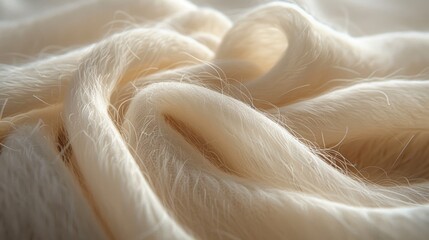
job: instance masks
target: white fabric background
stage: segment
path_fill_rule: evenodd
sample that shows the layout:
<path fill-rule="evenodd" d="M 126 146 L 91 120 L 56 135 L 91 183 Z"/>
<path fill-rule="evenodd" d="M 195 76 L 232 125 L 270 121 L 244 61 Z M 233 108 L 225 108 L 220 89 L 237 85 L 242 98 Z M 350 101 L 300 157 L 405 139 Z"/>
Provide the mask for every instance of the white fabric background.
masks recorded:
<path fill-rule="evenodd" d="M 394 31 L 429 31 L 429 1 L 425 0 L 321 0 L 296 0 L 294 1 L 316 17 L 335 27 L 346 31 L 353 35 L 362 35 Z M 51 9 L 71 2 L 75 3 L 78 1 L 68 0 L 0 0 L 0 23 L 21 18 L 30 17 Z M 196 4 L 202 6 L 209 6 L 220 10 L 234 19 L 239 16 L 244 9 L 253 7 L 261 3 L 270 2 L 270 0 L 191 0 Z"/>

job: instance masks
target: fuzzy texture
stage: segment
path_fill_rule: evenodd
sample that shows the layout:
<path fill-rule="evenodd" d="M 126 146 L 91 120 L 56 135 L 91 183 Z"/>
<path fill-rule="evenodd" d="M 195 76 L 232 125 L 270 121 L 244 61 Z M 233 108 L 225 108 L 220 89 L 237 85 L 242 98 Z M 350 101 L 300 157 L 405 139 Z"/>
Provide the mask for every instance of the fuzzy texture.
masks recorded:
<path fill-rule="evenodd" d="M 32 15 L 24 9 L 31 9 L 31 3 L 0 1 L 0 5 L 28 17 L 14 19 L 11 13 L 0 9 L 0 89 L 0 239 L 423 239 L 429 237 L 429 108 L 429 36 L 422 6 L 429 5 L 418 0 L 408 8 L 395 0 L 378 2 L 349 0 L 339 3 L 335 1 L 300 0 L 295 3 L 278 2 L 263 4 L 229 15 L 182 0 L 70 1 L 55 2 L 51 10 Z M 346 8 L 354 22 L 344 27 L 342 7 Z M 384 16 L 382 21 L 366 24 L 375 14 Z M 361 5 L 375 8 L 366 14 Z"/>

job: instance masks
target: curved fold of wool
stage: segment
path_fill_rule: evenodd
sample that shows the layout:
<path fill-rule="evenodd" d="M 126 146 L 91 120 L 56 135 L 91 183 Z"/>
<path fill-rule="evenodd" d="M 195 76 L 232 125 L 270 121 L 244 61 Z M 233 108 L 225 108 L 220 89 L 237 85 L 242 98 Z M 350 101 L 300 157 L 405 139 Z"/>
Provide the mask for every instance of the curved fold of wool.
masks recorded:
<path fill-rule="evenodd" d="M 185 238 L 189 237 L 163 210 L 156 197 L 140 173 L 136 164 L 129 152 L 126 144 L 122 141 L 119 133 L 110 119 L 107 111 L 109 99 L 112 91 L 125 72 L 131 68 L 144 68 L 150 66 L 162 66 L 171 62 L 177 62 L 186 57 L 192 56 L 204 58 L 210 56 L 211 52 L 202 45 L 176 34 L 164 31 L 137 29 L 117 35 L 102 43 L 89 54 L 81 65 L 70 88 L 70 92 L 65 104 L 64 116 L 66 128 L 78 163 L 83 176 L 90 190 L 93 194 L 97 205 L 115 237 L 127 239 L 144 237 L 157 238 Z M 142 59 L 135 57 L 143 54 L 146 58 Z M 121 226 L 124 221 L 130 222 L 125 226 Z M 107 149 L 105 144 L 115 147 Z M 162 42 L 153 41 L 162 38 Z M 141 205 L 142 200 L 146 203 Z"/>
<path fill-rule="evenodd" d="M 181 68 L 161 72 L 139 78 L 127 84 L 123 87 L 113 93 L 111 100 L 113 107 L 115 110 L 117 125 L 121 125 L 124 116 L 131 101 L 136 94 L 147 86 L 154 83 L 175 81 L 180 82 L 188 82 L 198 85 L 202 85 L 207 88 L 213 89 L 229 95 L 233 96 L 246 102 L 251 102 L 250 97 L 246 93 L 229 83 L 239 83 L 251 80 L 260 74 L 260 70 L 254 65 L 246 61 L 224 61 L 226 60 L 218 62 L 214 61 L 201 64 L 188 66 Z"/>
<path fill-rule="evenodd" d="M 0 205 L 13 206 L 0 213 L 0 238 L 34 236 L 46 239 L 68 238 L 121 239 L 237 239 L 306 239 L 310 238 L 337 239 L 426 239 L 429 234 L 429 172 L 427 142 L 427 89 L 428 33 L 389 33 L 357 38 L 338 32 L 324 25 L 296 6 L 288 3 L 273 3 L 258 8 L 233 24 L 221 14 L 209 9 L 197 9 L 186 1 L 105 1 L 94 1 L 66 6 L 64 19 L 57 14 L 16 22 L 20 29 L 0 41 L 0 48 L 11 45 L 6 52 L 15 51 L 32 55 L 55 43 L 69 47 L 77 44 L 88 45 L 67 52 L 21 65 L 1 65 L 0 70 L 0 165 L 1 190 Z M 95 43 L 109 29 L 98 29 L 109 21 L 117 6 L 133 17 L 142 17 L 143 26 L 137 25 Z M 46 40 L 37 43 L 34 49 L 27 43 L 38 28 L 44 28 Z M 52 133 L 46 134 L 34 127 L 21 129 L 25 125 L 33 126 L 41 120 Z M 64 36 L 55 36 L 56 29 L 69 27 Z M 15 62 L 14 58 L 0 56 L 0 60 Z M 48 224 L 42 227 L 37 220 L 38 216 Z M 16 230 L 30 224 L 28 232 Z M 15 45 L 11 41 L 18 36 L 23 36 Z M 93 17 L 87 11 L 98 7 Z M 33 206 L 41 207 L 34 212 L 28 212 Z M 15 182 L 15 173 L 20 174 Z"/>
<path fill-rule="evenodd" d="M 142 107 L 143 112 L 146 108 L 157 109 L 148 116 L 155 115 L 156 119 L 147 121 L 145 116 L 140 117 L 145 127 L 143 136 L 151 136 L 149 123 L 162 121 L 161 115 L 167 116 L 177 121 L 182 122 L 208 144 L 212 147 L 216 157 L 215 161 L 226 171 L 241 177 L 250 179 L 273 187 L 316 194 L 334 201 L 346 202 L 351 204 L 364 205 L 376 204 L 380 206 L 393 206 L 397 204 L 402 204 L 411 199 L 403 198 L 400 192 L 396 193 L 386 191 L 380 194 L 374 189 L 367 188 L 359 182 L 353 180 L 330 166 L 314 154 L 284 129 L 256 111 L 239 101 L 199 87 L 174 85 L 173 83 L 158 83 L 156 87 L 149 86 L 150 89 L 155 89 L 146 100 L 153 107 Z M 135 135 L 128 136 L 131 146 L 133 141 L 137 143 L 137 149 L 143 139 L 138 138 L 141 132 L 137 128 Z M 271 145 L 267 146 L 259 139 L 272 139 Z M 129 112 L 138 116 L 138 109 L 130 107 Z M 320 181 L 323 179 L 335 180 L 335 188 L 332 190 L 332 182 Z M 138 123 L 131 121 L 125 123 L 135 127 Z M 140 155 L 138 159 L 142 159 L 150 153 Z M 224 126 L 221 128 L 211 128 L 207 126 Z M 154 145 L 151 150 L 163 147 Z M 398 203 L 395 202 L 394 197 L 398 198 Z M 238 114 L 236 109 L 242 109 Z M 140 148 L 146 148 L 143 144 Z M 261 131 L 255 129 L 265 129 Z M 265 161 L 270 158 L 270 162 Z M 138 106 L 142 105 L 141 101 Z"/>
<path fill-rule="evenodd" d="M 335 90 L 314 98 L 279 108 L 278 112 L 285 118 L 284 124 L 302 137 L 320 146 L 331 147 L 343 141 L 349 141 L 366 136 L 382 135 L 388 133 L 404 130 L 421 130 L 429 128 L 429 110 L 426 105 L 429 101 L 429 81 L 394 80 L 362 83 L 346 88 Z"/>
<path fill-rule="evenodd" d="M 58 103 L 63 101 L 64 95 L 68 88 L 68 84 L 82 57 L 90 51 L 91 47 L 80 49 L 58 56 L 54 56 L 38 61 L 19 66 L 11 66 L 5 65 L 0 68 L 0 100 L 1 112 L 0 119 L 13 116 L 18 114 L 27 112 L 34 109 L 41 108 Z"/>
<path fill-rule="evenodd" d="M 158 83 L 147 87 L 138 94 L 133 101 L 126 116 L 125 128 L 126 136 L 135 153 L 135 158 L 139 159 L 141 168 L 162 200 L 176 213 L 178 219 L 195 232 L 196 236 L 203 238 L 222 238 L 226 236 L 237 238 L 259 238 L 263 237 L 276 238 L 287 235 L 293 238 L 324 237 L 362 238 L 362 233 L 370 232 L 365 237 L 370 239 L 382 236 L 401 239 L 405 234 L 399 230 L 401 236 L 390 234 L 391 223 L 400 221 L 406 224 L 417 224 L 420 231 L 424 232 L 425 212 L 429 211 L 427 206 L 387 209 L 354 207 L 295 193 L 297 189 L 289 187 L 282 190 L 261 188 L 245 179 L 257 180 L 258 174 L 268 166 L 258 164 L 257 159 L 251 159 L 262 155 L 267 159 L 270 153 L 263 150 L 273 146 L 259 146 L 257 155 L 253 155 L 253 148 L 243 141 L 248 138 L 255 145 L 255 139 L 262 139 L 255 136 L 241 139 L 236 130 L 231 136 L 232 128 L 252 129 L 247 124 L 264 122 L 268 125 L 269 119 L 262 120 L 263 116 L 246 106 L 238 106 L 243 111 L 235 112 L 236 106 L 245 104 L 204 88 L 182 83 Z M 308 194 L 315 194 L 322 188 L 325 194 L 329 192 L 329 186 L 323 186 L 323 182 L 311 181 L 314 186 L 306 186 L 306 181 L 312 178 L 311 174 L 324 174 L 322 161 L 313 163 L 319 168 L 306 167 L 305 158 L 286 158 L 287 154 L 282 154 L 293 171 L 287 171 L 279 165 L 271 169 L 270 182 L 274 181 L 278 174 L 283 174 L 300 183 L 300 187 L 308 189 Z M 189 142 L 166 120 L 166 116 L 191 128 L 187 133 L 193 132 L 198 134 L 215 150 L 218 159 L 208 159 L 207 152 L 202 151 Z M 200 214 L 207 208 L 207 204 L 216 206 L 218 218 L 223 221 L 214 223 Z M 269 131 L 276 126 L 272 124 L 271 128 L 262 126 L 269 138 L 282 141 L 276 131 Z M 339 175 L 332 174 L 330 179 L 337 185 L 351 183 Z M 283 148 L 296 155 L 296 141 L 288 139 L 289 146 Z M 295 231 L 295 227 L 304 228 L 310 226 L 317 227 L 317 231 Z M 347 219 L 352 219 L 355 232 L 348 228 Z M 354 192 L 352 188 L 348 193 L 338 193 L 344 199 Z M 235 149 L 235 157 L 228 156 L 228 149 Z M 214 126 L 214 124 L 224 126 L 224 128 L 208 128 L 202 125 Z M 371 222 L 376 220 L 383 224 L 374 228 Z M 409 212 L 417 213 L 415 221 L 411 220 Z M 233 117 L 242 119 L 239 127 Z M 314 225 L 311 219 L 318 219 L 318 224 Z M 229 138 L 239 138 L 239 141 L 229 141 Z M 419 235 L 408 231 L 419 240 Z M 341 216 L 334 216 L 337 211 L 341 212 Z M 202 116 L 206 116 L 205 121 L 200 121 Z M 312 213 L 311 217 L 302 212 Z M 223 113 L 219 113 L 221 105 Z M 233 142 L 240 146 L 232 146 Z M 328 227 L 335 225 L 335 229 Z"/>
<path fill-rule="evenodd" d="M 348 162 L 353 164 L 353 169 L 357 170 L 360 175 L 366 179 L 386 185 L 391 185 L 417 183 L 424 185 L 428 176 L 427 170 L 429 166 L 427 161 L 429 154 L 427 147 L 427 143 L 429 139 L 428 131 L 422 130 L 403 130 L 401 131 L 395 131 L 382 136 L 374 136 L 356 139 L 351 141 L 346 141 L 337 147 L 337 150 Z M 420 190 L 416 192 L 422 193 L 427 191 Z"/>
<path fill-rule="evenodd" d="M 383 77 L 393 74 L 410 76 L 417 75 L 422 78 L 422 71 L 426 69 L 429 57 L 419 50 L 428 47 L 428 36 L 420 33 L 406 33 L 384 34 L 361 38 L 353 38 L 335 31 L 321 24 L 295 5 L 286 3 L 272 3 L 258 8 L 237 22 L 225 36 L 217 52 L 217 59 L 244 59 L 255 63 L 268 72 L 257 79 L 244 85 L 250 91 L 255 100 L 263 100 L 278 105 L 283 105 L 318 94 L 338 85 L 351 83 L 344 81 L 331 81 L 337 79 L 357 79 L 367 77 Z M 250 34 L 245 45 L 239 40 L 243 34 Z M 271 31 L 267 31 L 267 25 L 271 29 L 276 28 L 279 33 L 273 36 Z M 270 48 L 263 47 L 266 41 L 270 41 Z M 280 56 L 282 48 L 285 52 Z"/>
<path fill-rule="evenodd" d="M 279 108 L 278 113 L 283 119 L 283 123 L 297 135 L 320 147 L 326 148 L 337 147 L 339 152 L 344 155 L 348 161 L 357 164 L 360 169 L 372 166 L 392 170 L 393 165 L 398 164 L 397 168 L 411 178 L 418 176 L 415 166 L 421 165 L 428 156 L 425 150 L 426 137 L 421 136 L 415 139 L 416 132 L 427 130 L 429 112 L 426 106 L 429 101 L 427 93 L 429 85 L 427 81 L 405 80 L 389 80 L 389 81 L 361 83 L 350 87 L 329 92 L 318 97 Z M 398 161 L 402 154 L 402 149 L 407 146 L 413 140 L 414 157 L 408 157 L 407 166 Z M 372 148 L 365 147 L 371 139 Z"/>
<path fill-rule="evenodd" d="M 81 60 L 94 46 L 78 49 L 62 55 L 52 57 L 20 66 L 14 66 L 4 65 L 0 70 L 0 106 L 2 106 L 2 111 L 0 117 L 4 118 L 34 109 L 43 107 L 63 101 L 64 96 L 73 73 L 77 70 L 78 64 Z M 221 37 L 224 32 L 229 28 L 229 22 L 223 17 L 209 10 L 203 11 L 189 11 L 184 14 L 179 14 L 165 20 L 165 23 L 158 24 L 157 27 L 164 26 L 169 29 L 173 29 L 180 32 L 187 28 L 186 34 L 194 34 L 194 38 L 198 41 L 209 45 L 213 48 L 217 48 L 217 42 L 213 45 L 203 40 L 207 38 L 200 39 L 198 34 L 206 33 L 210 36 Z M 176 63 L 172 62 L 164 67 L 169 68 L 176 67 L 182 64 L 188 64 L 196 61 L 207 60 L 205 59 L 196 59 L 188 58 Z M 127 74 L 135 78 L 142 74 L 149 74 L 151 70 L 139 71 Z M 39 100 L 28 104 L 28 100 L 33 98 Z M 174 21 L 174 25 L 171 26 L 166 23 Z M 25 81 L 17 81 L 17 79 L 25 79 Z M 199 19 L 198 24 L 192 23 Z M 209 20 L 212 20 L 212 25 Z"/>

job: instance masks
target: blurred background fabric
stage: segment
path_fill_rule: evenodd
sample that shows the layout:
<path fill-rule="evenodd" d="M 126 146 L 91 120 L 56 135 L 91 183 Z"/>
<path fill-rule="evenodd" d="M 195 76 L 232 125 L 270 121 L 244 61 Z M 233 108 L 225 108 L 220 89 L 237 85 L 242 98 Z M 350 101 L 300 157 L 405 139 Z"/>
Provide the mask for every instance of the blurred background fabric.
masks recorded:
<path fill-rule="evenodd" d="M 429 31 L 429 1 L 425 0 L 348 0 L 296 0 L 294 1 L 287 1 L 296 3 L 314 16 L 334 27 L 346 31 L 352 35 L 358 36 L 363 35 L 385 32 L 398 31 Z M 77 4 L 81 2 L 87 3 L 93 1 L 79 0 L 78 1 L 68 0 L 0 0 L 0 23 L 4 24 L 10 21 L 27 18 L 44 13 L 69 4 Z M 247 9 L 261 4 L 274 1 L 266 0 L 190 0 L 194 3 L 200 6 L 205 6 L 217 9 L 234 19 Z"/>

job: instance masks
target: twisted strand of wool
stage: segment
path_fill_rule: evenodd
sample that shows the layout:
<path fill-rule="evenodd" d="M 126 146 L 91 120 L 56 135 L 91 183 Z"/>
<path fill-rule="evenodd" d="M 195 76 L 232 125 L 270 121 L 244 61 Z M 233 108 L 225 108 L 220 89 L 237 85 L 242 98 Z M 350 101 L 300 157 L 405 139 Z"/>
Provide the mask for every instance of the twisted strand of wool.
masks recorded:
<path fill-rule="evenodd" d="M 391 32 L 357 37 L 334 29 L 315 17 L 327 15 L 317 1 L 298 1 L 306 10 L 296 4 L 279 2 L 265 4 L 252 9 L 233 22 L 219 11 L 198 7 L 186 1 L 153 0 L 101 1 L 67 3 L 55 11 L 0 24 L 0 156 L 0 238 L 9 239 L 360 239 L 426 239 L 429 234 L 429 208 L 428 95 L 429 34 L 425 32 Z M 46 48 L 54 45 L 61 46 L 62 52 Z M 19 53 L 28 57 L 25 61 L 19 59 Z M 58 34 L 59 29 L 68 29 L 64 34 Z M 116 11 L 124 11 L 119 19 Z"/>

